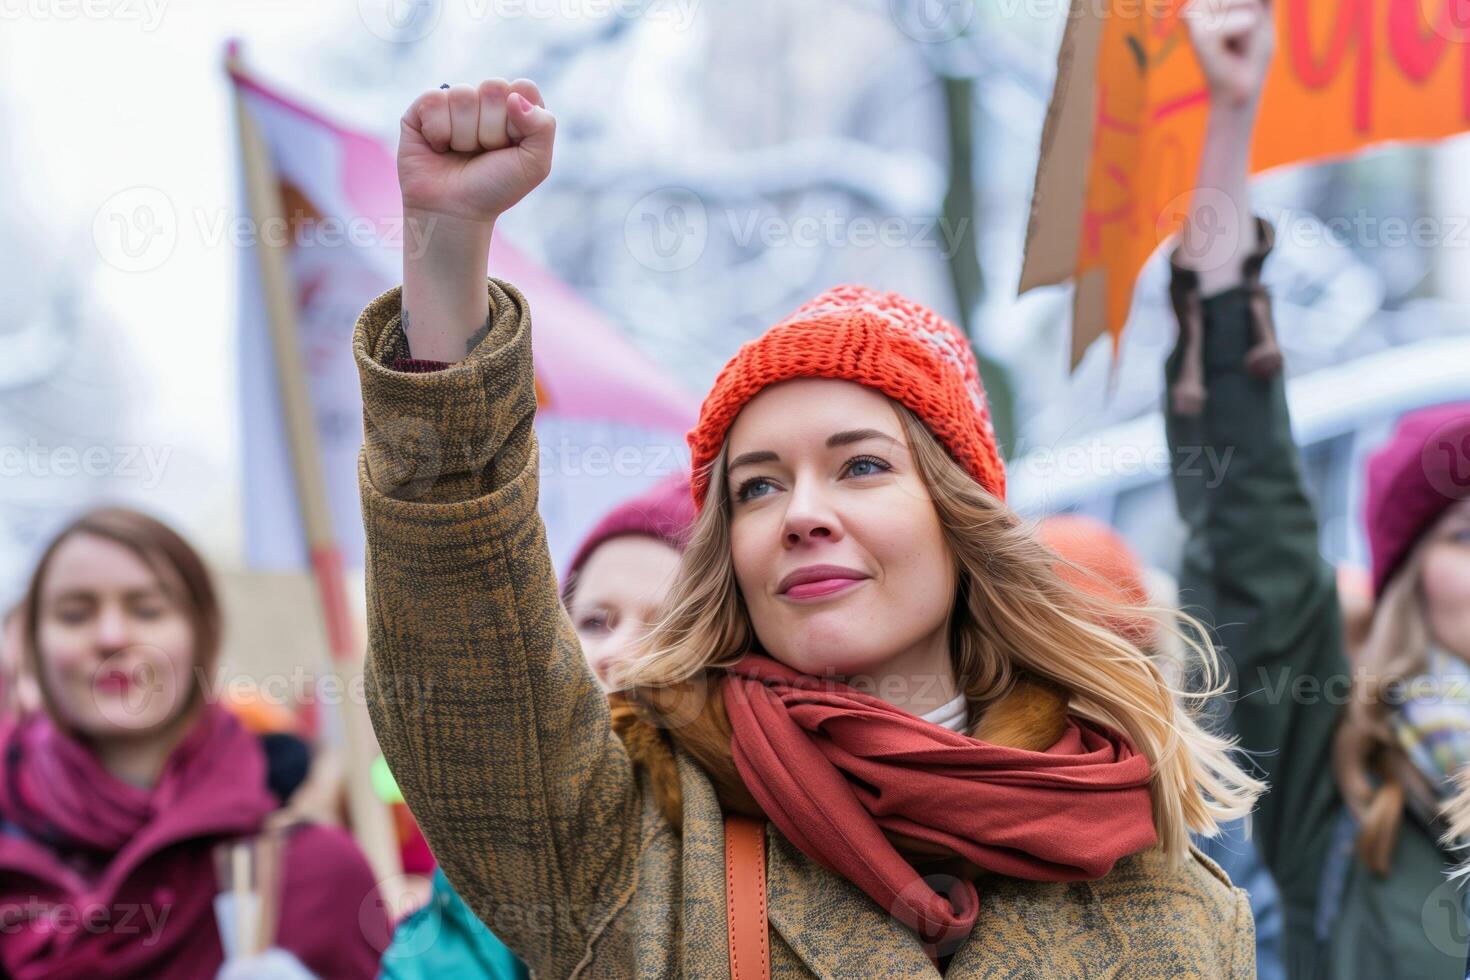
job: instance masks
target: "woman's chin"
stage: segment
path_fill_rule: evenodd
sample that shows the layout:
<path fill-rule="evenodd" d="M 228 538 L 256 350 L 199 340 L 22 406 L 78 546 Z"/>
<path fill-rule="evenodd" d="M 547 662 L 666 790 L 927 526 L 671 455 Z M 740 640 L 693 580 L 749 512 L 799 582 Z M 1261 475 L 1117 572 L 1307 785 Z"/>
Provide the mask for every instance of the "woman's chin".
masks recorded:
<path fill-rule="evenodd" d="M 822 636 L 821 641 L 804 644 L 798 650 L 794 649 L 787 655 L 776 657 L 784 664 L 809 675 L 828 678 L 847 678 L 873 675 L 886 658 L 876 655 L 867 655 L 859 649 L 857 637 Z"/>

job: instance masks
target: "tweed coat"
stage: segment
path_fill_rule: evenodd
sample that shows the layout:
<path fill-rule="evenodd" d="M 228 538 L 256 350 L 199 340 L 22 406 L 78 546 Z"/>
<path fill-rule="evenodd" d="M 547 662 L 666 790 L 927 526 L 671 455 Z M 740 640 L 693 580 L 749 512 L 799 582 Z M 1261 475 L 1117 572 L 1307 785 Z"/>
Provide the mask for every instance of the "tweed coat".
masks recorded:
<path fill-rule="evenodd" d="M 488 335 L 462 362 L 432 374 L 393 369 L 408 357 L 396 288 L 373 301 L 359 317 L 353 343 L 363 389 L 365 438 L 359 473 L 367 541 L 368 699 L 375 730 L 406 798 L 450 879 L 471 908 L 540 977 L 728 977 L 722 815 L 712 784 L 691 757 L 676 749 L 684 825 L 677 831 L 660 812 L 645 769 L 635 766 L 609 724 L 609 711 L 562 606 L 537 504 L 541 461 L 533 427 L 536 406 L 530 309 L 514 286 L 490 279 Z M 1192 850 L 1174 870 L 1157 850 L 1126 857 L 1100 881 L 1037 883 L 994 875 L 978 880 L 982 909 L 977 927 L 952 956 L 947 976 L 1010 978 L 1239 978 L 1255 976 L 1253 925 L 1246 895 L 1206 858 Z M 939 975 L 916 937 L 851 883 L 802 855 L 772 826 L 767 847 L 771 972 L 774 977 L 923 977 Z"/>

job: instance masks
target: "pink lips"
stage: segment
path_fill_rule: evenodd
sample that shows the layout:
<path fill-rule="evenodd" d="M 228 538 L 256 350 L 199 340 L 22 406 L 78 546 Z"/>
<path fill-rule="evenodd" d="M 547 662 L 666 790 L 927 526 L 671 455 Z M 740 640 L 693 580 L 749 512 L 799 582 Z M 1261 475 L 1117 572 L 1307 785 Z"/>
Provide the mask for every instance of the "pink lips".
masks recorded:
<path fill-rule="evenodd" d="M 124 693 L 131 687 L 132 681 L 126 672 L 114 669 L 100 673 L 95 679 L 94 684 L 97 690 L 111 693 Z"/>
<path fill-rule="evenodd" d="M 779 593 L 793 599 L 818 598 L 844 591 L 859 584 L 870 576 L 855 569 L 829 565 L 814 565 L 792 572 L 782 579 L 778 587 Z"/>
<path fill-rule="evenodd" d="M 789 589 L 785 594 L 791 598 L 814 598 L 828 596 L 860 584 L 864 580 L 847 578 L 848 579 L 827 579 L 795 586 Z"/>

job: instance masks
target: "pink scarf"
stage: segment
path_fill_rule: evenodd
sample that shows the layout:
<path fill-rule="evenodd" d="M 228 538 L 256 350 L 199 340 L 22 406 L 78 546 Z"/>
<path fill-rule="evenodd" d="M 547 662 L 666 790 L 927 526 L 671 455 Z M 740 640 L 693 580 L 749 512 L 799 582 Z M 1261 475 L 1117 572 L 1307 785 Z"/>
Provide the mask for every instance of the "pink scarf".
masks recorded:
<path fill-rule="evenodd" d="M 0 838 L 0 908 L 5 909 L 11 931 L 0 944 L 0 972 L 21 980 L 58 977 L 190 976 L 217 970 L 220 953 L 212 906 L 216 884 L 207 844 L 218 839 L 256 832 L 273 804 L 265 783 L 264 757 L 255 739 L 221 709 L 207 707 L 168 760 L 155 787 L 142 788 L 126 784 L 107 772 L 90 749 L 39 716 L 8 724 L 0 735 L 0 816 L 5 832 Z M 110 928 L 88 929 L 76 925 L 76 913 L 99 908 L 109 917 Z M 72 916 L 69 927 L 46 917 L 59 909 Z M 138 909 L 152 911 L 154 930 Z"/>
<path fill-rule="evenodd" d="M 1095 879 L 1106 875 L 1118 859 L 1156 845 L 1149 787 L 1150 765 L 1123 736 L 1070 716 L 1062 739 L 1044 752 L 998 746 L 937 726 L 841 683 L 799 673 L 766 656 L 749 655 L 732 668 L 725 689 L 735 763 L 741 777 L 770 820 L 807 856 L 848 879 L 930 944 L 953 942 L 971 932 L 979 916 L 979 895 L 973 880 L 958 881 L 948 898 L 937 893 L 884 834 L 893 833 L 954 854 L 982 870 L 1027 880 L 1060 881 Z"/>

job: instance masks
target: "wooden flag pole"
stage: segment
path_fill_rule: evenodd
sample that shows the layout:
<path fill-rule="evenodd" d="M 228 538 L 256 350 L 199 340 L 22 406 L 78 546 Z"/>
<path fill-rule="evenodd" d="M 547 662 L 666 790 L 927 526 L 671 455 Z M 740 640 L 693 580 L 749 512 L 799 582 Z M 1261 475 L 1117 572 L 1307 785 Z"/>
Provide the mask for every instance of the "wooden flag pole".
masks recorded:
<path fill-rule="evenodd" d="M 257 234 L 255 247 L 275 358 L 276 374 L 285 418 L 297 498 L 327 635 L 333 670 L 343 693 L 362 689 L 353 683 L 362 672 L 361 645 L 356 642 L 344 584 L 342 560 L 331 521 L 314 416 L 300 354 L 297 314 L 286 241 L 267 241 L 268 236 Z M 346 782 L 354 835 L 369 861 L 389 909 L 401 909 L 406 885 L 390 813 L 371 785 L 371 749 L 375 744 L 366 710 L 346 695 L 341 708 L 347 758 Z M 265 144 L 236 84 L 234 94 L 248 207 L 257 231 L 268 217 L 283 222 L 286 216 L 279 183 Z M 246 75 L 237 50 L 232 44 L 225 63 L 233 77 Z"/>

